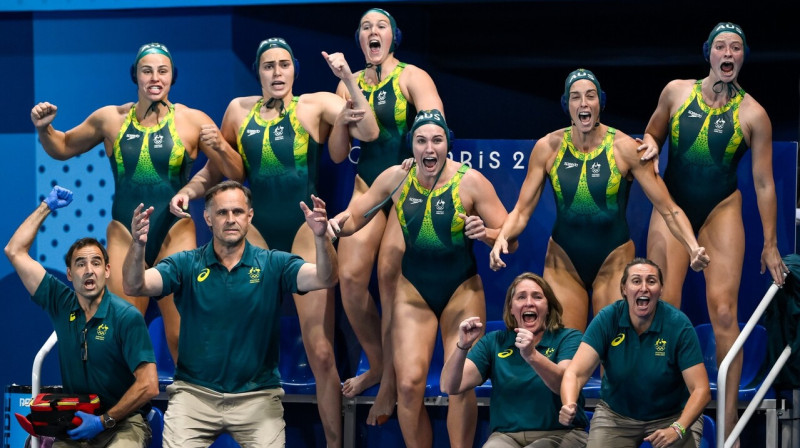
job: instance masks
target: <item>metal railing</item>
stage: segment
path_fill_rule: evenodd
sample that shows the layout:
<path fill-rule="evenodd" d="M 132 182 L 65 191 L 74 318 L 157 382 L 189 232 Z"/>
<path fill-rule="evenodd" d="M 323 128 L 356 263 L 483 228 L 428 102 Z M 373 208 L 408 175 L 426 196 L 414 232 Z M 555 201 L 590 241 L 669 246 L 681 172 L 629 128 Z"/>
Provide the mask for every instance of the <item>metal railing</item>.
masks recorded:
<path fill-rule="evenodd" d="M 54 330 L 40 349 L 35 357 L 32 369 L 32 378 L 31 387 L 32 401 L 39 394 L 41 387 L 41 372 L 43 361 L 57 342 L 57 336 Z M 40 442 L 38 437 L 31 436 L 30 444 L 31 448 L 39 448 L 39 444 Z"/>
<path fill-rule="evenodd" d="M 726 399 L 725 395 L 727 374 L 733 360 L 741 350 L 746 340 L 773 299 L 779 288 L 774 282 L 759 304 L 724 358 L 719 367 L 717 381 L 717 448 L 731 448 L 747 424 L 791 354 L 791 348 L 788 344 L 782 352 L 774 366 L 770 370 L 755 395 L 746 408 L 738 422 L 734 427 L 726 441 L 725 437 L 725 411 Z"/>

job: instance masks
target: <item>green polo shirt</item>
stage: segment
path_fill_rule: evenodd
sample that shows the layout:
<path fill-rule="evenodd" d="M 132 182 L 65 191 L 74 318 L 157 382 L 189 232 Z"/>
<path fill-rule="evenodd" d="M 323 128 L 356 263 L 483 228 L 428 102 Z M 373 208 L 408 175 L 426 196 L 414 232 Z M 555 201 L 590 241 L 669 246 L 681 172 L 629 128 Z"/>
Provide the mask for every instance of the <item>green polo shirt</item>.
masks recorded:
<path fill-rule="evenodd" d="M 174 302 L 181 316 L 178 363 L 174 379 L 185 381 L 223 393 L 239 393 L 256 390 L 281 387 L 278 366 L 280 335 L 280 307 L 283 295 L 297 292 L 297 275 L 304 262 L 299 256 L 279 251 L 261 249 L 246 242 L 242 258 L 230 272 L 218 261 L 211 242 L 199 248 L 175 254 L 162 260 L 154 267 L 160 272 L 163 282 L 163 295 L 174 294 Z"/>
<path fill-rule="evenodd" d="M 639 336 L 631 324 L 627 300 L 619 300 L 601 310 L 591 322 L 583 338 L 599 355 L 605 372 L 602 380 L 601 397 L 613 411 L 630 418 L 647 421 L 668 417 L 682 411 L 689 396 L 689 392 L 681 373 L 686 369 L 703 363 L 703 357 L 695 330 L 687 316 L 679 310 L 664 301 L 659 300 L 653 321 L 649 329 Z"/>
<path fill-rule="evenodd" d="M 516 332 L 503 330 L 488 333 L 476 343 L 467 356 L 477 367 L 483 380 L 491 379 L 492 384 L 490 414 L 490 427 L 493 432 L 545 431 L 587 427 L 588 422 L 584 410 L 584 398 L 581 392 L 578 401 L 579 411 L 571 426 L 563 426 L 558 421 L 559 412 L 562 406 L 560 396 L 549 389 L 535 370 L 524 360 L 515 344 Z M 581 333 L 573 329 L 561 329 L 554 332 L 546 331 L 535 349 L 555 363 L 565 360 L 572 359 L 581 341 Z"/>
<path fill-rule="evenodd" d="M 79 304 L 77 296 L 72 289 L 48 273 L 44 277 L 32 298 L 34 302 L 43 308 L 49 315 L 58 338 L 58 352 L 64 390 L 70 393 L 94 393 L 100 396 L 102 406 L 106 409 L 113 407 L 136 380 L 132 372 L 142 363 L 155 363 L 155 358 L 151 341 L 143 316 L 133 305 L 106 290 L 96 312 L 90 321 L 86 323 L 86 316 Z M 84 330 L 87 347 L 87 361 L 82 360 L 82 341 Z"/>

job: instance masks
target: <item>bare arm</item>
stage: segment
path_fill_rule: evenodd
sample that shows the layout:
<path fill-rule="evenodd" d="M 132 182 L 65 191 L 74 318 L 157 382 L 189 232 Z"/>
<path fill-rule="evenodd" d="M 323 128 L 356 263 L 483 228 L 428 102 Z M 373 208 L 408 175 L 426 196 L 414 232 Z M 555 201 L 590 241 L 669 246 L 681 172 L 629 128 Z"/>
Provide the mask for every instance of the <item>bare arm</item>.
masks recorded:
<path fill-rule="evenodd" d="M 465 225 L 465 233 L 468 237 L 482 241 L 490 247 L 493 247 L 508 214 L 504 206 L 497 195 L 493 185 L 478 170 L 469 170 L 465 175 L 461 185 L 461 191 L 462 199 L 467 197 L 473 209 L 484 225 L 478 228 L 482 232 L 476 235 L 470 234 L 470 226 L 475 227 L 473 222 L 467 221 Z M 477 218 L 471 216 L 469 218 Z"/>
<path fill-rule="evenodd" d="M 446 361 L 442 369 L 440 377 L 440 388 L 443 393 L 452 394 L 459 394 L 472 389 L 481 384 L 483 380 L 476 366 L 473 361 L 466 358 L 470 347 L 479 339 L 483 325 L 479 317 L 471 317 L 462 321 L 459 326 L 459 338 L 456 349 Z"/>
<path fill-rule="evenodd" d="M 333 287 L 338 282 L 338 261 L 336 253 L 330 240 L 326 235 L 328 223 L 324 201 L 312 194 L 313 210 L 309 208 L 304 202 L 300 202 L 300 207 L 305 214 L 306 222 L 313 231 L 316 251 L 316 264 L 307 263 L 302 266 L 297 275 L 297 286 L 300 291 L 309 291 Z"/>
<path fill-rule="evenodd" d="M 777 218 L 777 202 L 773 175 L 772 158 L 772 129 L 770 120 L 763 108 L 753 100 L 741 115 L 742 120 L 746 122 L 749 132 L 752 155 L 752 171 L 759 212 L 762 224 L 764 240 L 761 256 L 761 273 L 768 269 L 773 281 L 780 286 L 784 284 L 784 273 L 788 272 L 779 252 L 777 246 L 776 224 Z"/>
<path fill-rule="evenodd" d="M 654 160 L 642 161 L 636 156 L 635 142 L 627 136 L 623 136 L 621 142 L 615 142 L 615 155 L 628 166 L 644 192 L 655 208 L 663 218 L 671 233 L 685 248 L 690 256 L 692 270 L 698 271 L 704 269 L 711 260 L 706 254 L 704 247 L 699 246 L 690 222 L 683 211 L 672 199 L 661 177 L 657 175 L 652 166 Z"/>
<path fill-rule="evenodd" d="M 30 249 L 37 233 L 44 221 L 51 211 L 68 205 L 72 200 L 72 192 L 56 185 L 42 203 L 23 222 L 15 232 L 5 248 L 5 254 L 18 274 L 24 286 L 31 296 L 35 293 L 44 277 L 46 272 L 42 265 L 33 259 L 29 254 Z"/>
<path fill-rule="evenodd" d="M 342 53 L 327 54 L 326 52 L 321 52 L 324 58 L 335 75 L 340 78 L 343 85 L 346 88 L 353 103 L 354 110 L 358 111 L 364 118 L 348 125 L 349 133 L 354 137 L 364 141 L 372 141 L 377 139 L 380 131 L 374 114 L 366 98 L 359 89 L 357 83 L 355 75 L 352 73 Z M 327 120 L 332 125 L 335 121 L 340 109 L 337 109 L 334 116 Z"/>
<path fill-rule="evenodd" d="M 680 100 L 680 96 L 684 89 L 687 81 L 683 80 L 674 80 L 666 85 L 662 91 L 656 108 L 649 121 L 642 139 L 637 141 L 640 145 L 636 151 L 645 151 L 641 155 L 641 160 L 654 160 L 654 164 L 653 168 L 658 174 L 658 156 L 666 140 L 669 130 L 669 122 L 672 112 L 674 102 Z M 688 83 L 691 86 L 693 80 Z"/>
<path fill-rule="evenodd" d="M 155 363 L 141 363 L 134 371 L 135 381 L 120 399 L 121 400 L 106 412 L 117 421 L 128 416 L 158 395 L 159 392 L 157 371 Z"/>
<path fill-rule="evenodd" d="M 5 248 L 5 254 L 18 274 L 23 284 L 30 295 L 35 293 L 44 277 L 46 272 L 43 266 L 36 261 L 28 254 L 36 235 L 40 227 L 46 218 L 50 213 L 49 207 L 43 202 L 25 220 L 15 232 Z"/>
<path fill-rule="evenodd" d="M 407 97 L 417 110 L 425 110 L 436 109 L 444 113 L 443 104 L 435 84 L 429 74 L 425 71 L 415 66 L 408 66 L 404 71 L 400 78 L 400 83 L 401 89 L 405 86 L 408 93 Z"/>
<path fill-rule="evenodd" d="M 113 112 L 114 106 L 109 106 L 96 110 L 81 124 L 66 132 L 58 131 L 52 126 L 52 122 L 56 115 L 57 106 L 46 102 L 35 105 L 31 112 L 31 119 L 37 131 L 40 142 L 48 155 L 58 160 L 65 160 L 88 151 L 103 141 L 103 123 L 106 115 Z"/>
<path fill-rule="evenodd" d="M 682 371 L 682 375 L 689 391 L 690 395 L 677 421 L 676 421 L 682 428 L 687 429 L 698 419 L 711 399 L 709 384 L 706 370 L 704 364 L 698 364 Z M 668 446 L 677 442 L 684 437 L 692 437 L 688 432 L 684 436 L 679 436 L 676 428 L 668 427 L 657 430 L 644 439 L 655 446 Z"/>
<path fill-rule="evenodd" d="M 527 174 L 520 191 L 518 200 L 514 208 L 507 216 L 497 237 L 490 255 L 490 265 L 493 270 L 497 270 L 506 266 L 501 258 L 501 254 L 509 254 L 509 243 L 516 243 L 517 238 L 525 228 L 540 198 L 544 187 L 546 172 L 546 163 L 550 152 L 548 141 L 552 135 L 548 135 L 537 142 L 531 152 Z"/>
<path fill-rule="evenodd" d="M 598 353 L 587 343 L 582 341 L 575 355 L 563 375 L 560 391 L 562 404 L 562 408 L 559 414 L 559 422 L 563 425 L 569 425 L 573 420 L 577 411 L 577 401 L 581 390 L 588 380 L 592 373 L 600 363 L 600 359 Z"/>
<path fill-rule="evenodd" d="M 208 161 L 204 167 L 195 174 L 189 182 L 177 192 L 170 202 L 170 211 L 175 215 L 181 217 L 192 217 L 188 212 L 189 202 L 203 196 L 208 189 L 222 180 L 223 176 L 216 165 Z"/>
<path fill-rule="evenodd" d="M 240 182 L 244 180 L 244 170 L 242 160 L 239 154 L 226 139 L 211 118 L 203 112 L 195 109 L 189 109 L 191 119 L 196 126 L 200 128 L 199 148 L 208 157 L 208 163 L 215 165 L 224 176 L 230 179 L 236 180 Z"/>
<path fill-rule="evenodd" d="M 561 385 L 564 373 L 572 360 L 563 360 L 557 364 L 535 349 L 542 337 L 541 335 L 536 339 L 534 335 L 529 331 L 522 328 L 517 328 L 517 338 L 515 344 L 518 347 L 523 358 L 537 373 L 542 379 L 545 385 L 555 394 L 560 394 Z"/>
<path fill-rule="evenodd" d="M 134 211 L 130 230 L 132 237 L 131 245 L 126 255 L 122 270 L 123 274 L 123 289 L 126 294 L 132 296 L 155 296 L 160 295 L 163 289 L 163 281 L 160 273 L 154 268 L 145 269 L 144 255 L 149 228 L 150 216 L 154 210 L 152 206 L 144 210 L 144 204 L 139 204 Z"/>
<path fill-rule="evenodd" d="M 406 175 L 408 175 L 408 170 L 399 165 L 387 169 L 379 175 L 367 191 L 367 192 L 350 202 L 347 209 L 332 219 L 330 220 L 332 233 L 338 236 L 347 236 L 351 235 L 366 225 L 375 215 L 375 212 L 365 217 L 364 215 L 385 200 L 400 183 L 404 181 Z"/>
<path fill-rule="evenodd" d="M 350 125 L 359 120 L 363 120 L 365 111 L 359 113 L 353 109 L 353 104 L 352 100 L 346 100 L 346 104 L 338 114 L 334 123 L 327 143 L 330 156 L 332 161 L 337 164 L 342 162 L 349 156 L 351 148 Z"/>

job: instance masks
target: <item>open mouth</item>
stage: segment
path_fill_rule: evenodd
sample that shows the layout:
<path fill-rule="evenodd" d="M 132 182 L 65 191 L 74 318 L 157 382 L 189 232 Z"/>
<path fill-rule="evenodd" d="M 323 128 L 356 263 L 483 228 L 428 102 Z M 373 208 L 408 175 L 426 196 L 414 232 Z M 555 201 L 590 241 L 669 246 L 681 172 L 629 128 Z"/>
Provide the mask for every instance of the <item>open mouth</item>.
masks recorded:
<path fill-rule="evenodd" d="M 591 120 L 591 114 L 588 112 L 580 112 L 579 111 L 578 116 L 579 121 L 583 124 L 589 124 Z"/>
<path fill-rule="evenodd" d="M 635 303 L 637 308 L 643 309 L 647 308 L 649 304 L 651 299 L 648 297 L 643 296 L 641 297 L 636 298 Z"/>
<path fill-rule="evenodd" d="M 537 313 L 533 311 L 525 311 L 527 312 L 523 312 L 521 316 L 524 323 L 532 323 L 536 321 L 538 317 L 538 313 Z"/>
<path fill-rule="evenodd" d="M 381 44 L 379 40 L 377 39 L 370 39 L 369 44 L 369 48 L 375 50 L 376 50 L 381 48 Z"/>
<path fill-rule="evenodd" d="M 154 85 L 153 86 L 149 86 L 147 89 L 148 92 L 152 94 L 157 94 L 161 93 L 163 87 Z"/>
<path fill-rule="evenodd" d="M 734 68 L 734 64 L 731 62 L 723 62 L 720 67 L 723 73 L 729 73 L 733 72 Z"/>
<path fill-rule="evenodd" d="M 434 168 L 437 162 L 437 159 L 433 157 L 426 157 L 422 159 L 422 161 L 423 165 L 427 168 Z"/>

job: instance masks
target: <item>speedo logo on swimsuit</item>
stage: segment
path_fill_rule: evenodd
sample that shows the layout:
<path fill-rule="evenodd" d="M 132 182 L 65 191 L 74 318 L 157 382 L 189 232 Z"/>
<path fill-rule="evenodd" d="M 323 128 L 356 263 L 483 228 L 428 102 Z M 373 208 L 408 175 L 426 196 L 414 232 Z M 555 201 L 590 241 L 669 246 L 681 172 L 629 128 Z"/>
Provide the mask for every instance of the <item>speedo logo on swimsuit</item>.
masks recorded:
<path fill-rule="evenodd" d="M 570 162 L 564 162 L 564 166 L 566 170 L 567 169 L 578 167 L 579 165 L 578 163 Z"/>
<path fill-rule="evenodd" d="M 703 118 L 703 114 L 693 111 L 689 110 L 688 113 L 688 117 L 691 118 Z"/>
<path fill-rule="evenodd" d="M 415 198 L 411 197 L 413 198 L 409 198 L 409 202 L 413 205 L 414 205 L 418 204 L 422 202 L 422 199 L 420 198 Z"/>
<path fill-rule="evenodd" d="M 141 135 L 139 134 L 126 134 L 126 140 L 129 141 L 140 138 Z"/>
<path fill-rule="evenodd" d="M 249 137 L 259 133 L 262 131 L 259 129 L 249 129 L 246 131 L 246 135 Z"/>

